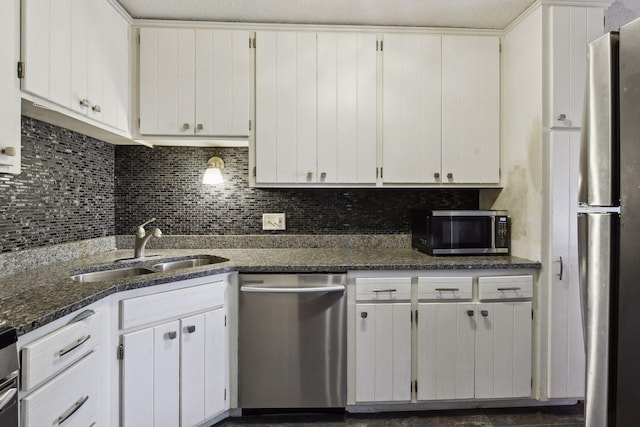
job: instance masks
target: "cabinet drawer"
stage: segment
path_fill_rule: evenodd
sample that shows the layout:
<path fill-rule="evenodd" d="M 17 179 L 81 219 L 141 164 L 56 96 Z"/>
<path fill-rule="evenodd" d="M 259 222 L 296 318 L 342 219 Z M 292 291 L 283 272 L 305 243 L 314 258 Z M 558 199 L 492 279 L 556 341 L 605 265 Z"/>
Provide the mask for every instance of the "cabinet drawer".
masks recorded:
<path fill-rule="evenodd" d="M 516 299 L 529 299 L 533 297 L 533 277 L 530 275 L 524 275 L 520 276 L 508 276 L 482 277 L 478 278 L 479 294 L 479 300 L 485 300 Z"/>
<path fill-rule="evenodd" d="M 407 300 L 411 300 L 411 278 L 358 278 L 356 281 L 356 300 L 382 301 Z"/>
<path fill-rule="evenodd" d="M 472 299 L 473 293 L 473 277 L 418 277 L 418 299 L 423 300 L 461 300 Z"/>
<path fill-rule="evenodd" d="M 138 297 L 120 301 L 120 328 L 124 329 L 143 325 L 198 311 L 222 306 L 225 301 L 226 288 L 224 279 L 212 283 Z"/>
<path fill-rule="evenodd" d="M 21 411 L 22 427 L 59 426 L 70 427 L 79 426 L 86 427 L 94 423 L 99 424 L 100 409 L 102 405 L 101 398 L 100 374 L 104 373 L 102 368 L 98 364 L 99 357 L 96 352 L 92 353 L 60 375 L 46 384 L 38 390 L 21 400 Z"/>
<path fill-rule="evenodd" d="M 28 390 L 75 362 L 97 346 L 101 340 L 101 313 L 87 310 L 79 314 L 89 314 L 89 317 L 73 322 L 34 341 L 22 347 L 21 352 L 22 367 L 21 372 L 21 386 L 22 390 Z"/>

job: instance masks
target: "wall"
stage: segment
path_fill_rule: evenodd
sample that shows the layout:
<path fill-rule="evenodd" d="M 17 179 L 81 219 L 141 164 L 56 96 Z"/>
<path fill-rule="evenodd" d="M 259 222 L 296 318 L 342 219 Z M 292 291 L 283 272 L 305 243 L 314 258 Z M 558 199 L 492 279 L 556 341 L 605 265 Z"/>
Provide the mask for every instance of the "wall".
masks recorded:
<path fill-rule="evenodd" d="M 104 142 L 23 116 L 21 124 L 22 146 L 22 172 L 18 175 L 0 174 L 0 252 L 6 252 L 114 235 L 114 185 L 113 181 L 114 147 Z"/>
<path fill-rule="evenodd" d="M 534 260 L 540 260 L 541 255 L 542 153 L 541 141 L 542 121 L 542 11 L 539 7 L 505 36 L 503 44 L 503 79 L 502 84 L 503 96 L 502 103 L 510 108 L 503 108 L 502 125 L 502 156 L 504 189 L 497 195 L 484 191 L 482 204 L 488 203 L 493 209 L 508 209 L 512 220 L 512 254 Z M 495 197 L 492 205 L 483 199 Z"/>
<path fill-rule="evenodd" d="M 257 189 L 248 187 L 248 148 L 159 147 L 152 149 L 140 146 L 117 146 L 115 156 L 116 234 L 133 234 L 137 225 L 153 217 L 158 218 L 154 225 L 160 227 L 165 234 L 179 235 L 234 234 L 262 234 L 262 213 L 269 212 L 285 212 L 287 229 L 284 233 L 295 234 L 379 234 L 408 233 L 410 229 L 409 218 L 411 207 L 472 209 L 478 207 L 478 190 L 370 189 Z M 208 159 L 213 156 L 221 157 L 225 162 L 223 173 L 226 182 L 218 186 L 205 186 L 201 181 Z"/>

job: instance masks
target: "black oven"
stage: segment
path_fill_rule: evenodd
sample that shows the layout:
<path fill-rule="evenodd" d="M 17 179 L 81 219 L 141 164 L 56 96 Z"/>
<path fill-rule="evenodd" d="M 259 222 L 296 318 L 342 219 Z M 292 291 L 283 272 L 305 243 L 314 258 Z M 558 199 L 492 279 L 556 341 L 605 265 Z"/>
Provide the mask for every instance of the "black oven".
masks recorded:
<path fill-rule="evenodd" d="M 510 223 L 507 211 L 485 210 L 415 210 L 412 215 L 412 246 L 420 251 L 433 255 L 471 255 L 494 254 L 509 254 L 510 248 Z"/>

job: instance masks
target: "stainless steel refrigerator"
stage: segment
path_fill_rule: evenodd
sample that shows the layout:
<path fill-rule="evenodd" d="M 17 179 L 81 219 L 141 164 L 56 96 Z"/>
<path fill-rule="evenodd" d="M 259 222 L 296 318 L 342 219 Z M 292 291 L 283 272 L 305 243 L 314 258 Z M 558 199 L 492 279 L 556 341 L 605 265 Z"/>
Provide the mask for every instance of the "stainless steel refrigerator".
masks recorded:
<path fill-rule="evenodd" d="M 586 360 L 585 423 L 587 427 L 626 426 L 640 425 L 640 20 L 636 20 L 615 32 L 607 34 L 589 44 L 588 72 L 581 146 L 581 160 L 579 180 L 578 237 L 580 268 L 580 282 L 585 332 Z"/>

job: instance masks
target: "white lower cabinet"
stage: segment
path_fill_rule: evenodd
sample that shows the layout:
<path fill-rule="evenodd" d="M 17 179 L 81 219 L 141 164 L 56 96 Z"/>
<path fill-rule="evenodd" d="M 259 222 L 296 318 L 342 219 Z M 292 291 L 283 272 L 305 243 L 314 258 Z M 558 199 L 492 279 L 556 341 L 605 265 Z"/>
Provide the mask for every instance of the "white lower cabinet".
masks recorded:
<path fill-rule="evenodd" d="M 359 298 L 368 299 L 368 302 L 356 302 L 356 340 L 355 344 L 356 374 L 356 402 L 390 402 L 403 401 L 407 402 L 411 400 L 411 327 L 410 278 L 394 279 L 375 279 L 357 279 L 356 286 Z M 396 294 L 410 296 L 404 300 L 395 300 Z"/>
<path fill-rule="evenodd" d="M 172 320 L 151 325 L 121 335 L 122 356 L 121 375 L 121 405 L 122 425 L 139 427 L 146 426 L 195 426 L 229 408 L 227 397 L 228 371 L 226 313 L 226 284 L 214 283 L 141 297 L 122 301 L 121 308 L 131 307 L 136 310 L 145 305 L 149 306 L 150 318 L 154 317 L 159 298 L 174 301 L 176 306 L 193 307 L 194 295 L 206 302 L 213 308 L 209 311 L 183 314 Z M 144 298 L 150 298 L 157 304 L 147 304 Z M 122 311 L 121 319 L 129 317 Z M 172 298 L 182 296 L 183 300 Z"/>
<path fill-rule="evenodd" d="M 463 400 L 531 397 L 532 385 L 532 316 L 533 274 L 507 274 L 499 276 L 486 276 L 481 272 L 466 276 L 447 275 L 412 278 L 356 278 L 354 301 L 354 334 L 355 338 L 354 375 L 355 403 L 388 402 L 420 402 L 442 400 Z M 412 364 L 412 351 L 416 358 Z"/>

